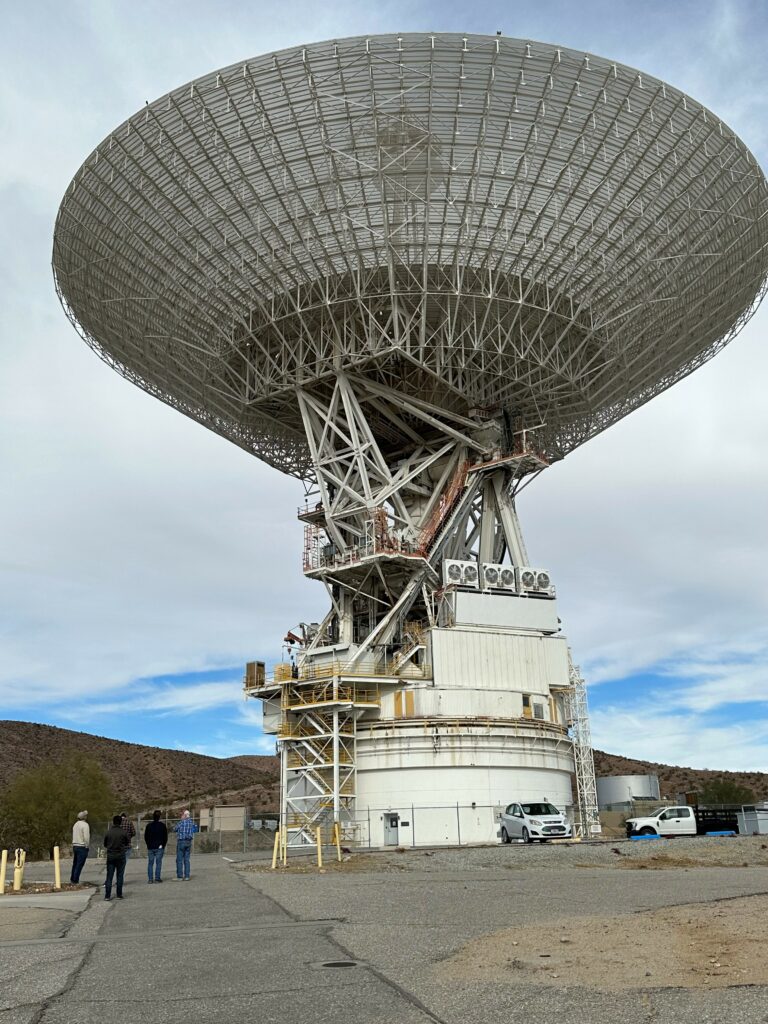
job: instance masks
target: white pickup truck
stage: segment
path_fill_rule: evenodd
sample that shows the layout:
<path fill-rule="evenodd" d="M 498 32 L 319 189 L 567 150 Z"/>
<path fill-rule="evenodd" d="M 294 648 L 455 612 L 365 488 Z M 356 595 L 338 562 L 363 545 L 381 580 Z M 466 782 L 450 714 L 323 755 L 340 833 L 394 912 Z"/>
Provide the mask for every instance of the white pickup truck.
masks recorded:
<path fill-rule="evenodd" d="M 703 835 L 709 833 L 730 831 L 738 832 L 737 820 L 735 811 L 702 809 L 690 806 L 660 807 L 650 815 L 626 820 L 627 837 L 642 835 L 654 835 L 667 837 Z"/>

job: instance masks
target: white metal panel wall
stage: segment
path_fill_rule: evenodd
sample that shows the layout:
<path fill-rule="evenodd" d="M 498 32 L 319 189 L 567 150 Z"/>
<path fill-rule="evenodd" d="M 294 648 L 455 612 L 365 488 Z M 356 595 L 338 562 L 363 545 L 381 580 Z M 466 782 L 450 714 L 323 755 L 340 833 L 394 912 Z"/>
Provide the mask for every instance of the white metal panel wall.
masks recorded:
<path fill-rule="evenodd" d="M 523 715 L 522 693 L 511 690 L 500 690 L 429 687 L 413 689 L 413 709 L 410 717 L 423 718 L 501 718 L 520 719 Z M 542 700 L 544 720 L 550 720 L 549 705 L 547 700 Z M 404 705 L 400 717 L 409 717 L 407 705 Z M 386 717 L 384 705 L 382 704 L 382 718 Z"/>
<path fill-rule="evenodd" d="M 278 732 L 281 720 L 280 698 L 262 699 L 263 725 L 263 732 L 273 734 Z"/>
<path fill-rule="evenodd" d="M 522 692 L 506 689 L 500 690 L 421 686 L 408 690 L 409 697 L 395 697 L 395 693 L 382 694 L 380 719 L 397 718 L 482 718 L 519 719 L 523 717 Z M 549 702 L 540 694 L 544 721 L 552 720 Z M 555 718 L 561 725 L 563 718 Z"/>
<path fill-rule="evenodd" d="M 519 635 L 495 632 L 436 628 L 431 631 L 434 682 L 436 686 L 490 689 L 506 689 L 535 694 L 548 695 L 550 686 L 568 686 L 567 643 L 563 637 Z"/>
<path fill-rule="evenodd" d="M 427 689 L 422 689 L 414 691 L 414 712 L 417 717 L 444 717 L 448 718 L 479 717 L 520 718 L 523 714 L 521 693 L 508 690 L 483 690 L 431 687 Z"/>
<path fill-rule="evenodd" d="M 498 628 L 532 630 L 554 633 L 559 629 L 556 600 L 520 597 L 509 594 L 477 593 L 458 591 L 451 595 L 454 611 L 455 622 L 457 626 L 464 624 L 470 625 L 491 626 Z"/>

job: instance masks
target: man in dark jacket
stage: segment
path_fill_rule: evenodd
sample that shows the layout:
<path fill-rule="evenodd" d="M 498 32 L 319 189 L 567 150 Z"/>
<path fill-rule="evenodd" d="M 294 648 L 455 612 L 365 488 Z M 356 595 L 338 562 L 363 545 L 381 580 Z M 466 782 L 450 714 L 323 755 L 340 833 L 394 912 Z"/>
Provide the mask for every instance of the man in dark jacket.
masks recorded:
<path fill-rule="evenodd" d="M 161 813 L 158 809 L 153 814 L 153 820 L 147 824 L 144 834 L 144 838 L 147 848 L 148 876 L 148 882 L 162 882 L 161 875 L 162 860 L 168 837 L 167 827 L 161 820 Z"/>
<path fill-rule="evenodd" d="M 112 825 L 104 836 L 104 845 L 106 852 L 106 866 L 105 899 L 110 901 L 113 877 L 116 877 L 116 893 L 118 900 L 123 898 L 122 892 L 126 861 L 126 851 L 130 842 L 127 834 L 121 826 L 121 815 L 115 815 L 112 820 Z"/>

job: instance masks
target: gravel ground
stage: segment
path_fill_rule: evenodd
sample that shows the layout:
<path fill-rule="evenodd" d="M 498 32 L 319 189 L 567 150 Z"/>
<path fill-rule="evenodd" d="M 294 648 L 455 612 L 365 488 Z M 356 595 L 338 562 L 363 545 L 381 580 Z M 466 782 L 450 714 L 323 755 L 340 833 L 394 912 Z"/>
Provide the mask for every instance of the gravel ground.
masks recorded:
<path fill-rule="evenodd" d="M 644 841 L 618 840 L 584 843 L 517 844 L 477 847 L 414 849 L 346 855 L 340 865 L 331 849 L 325 851 L 323 872 L 393 872 L 411 871 L 443 873 L 447 871 L 497 871 L 501 869 L 559 869 L 573 867 L 595 867 L 627 869 L 651 869 L 705 867 L 768 867 L 768 836 L 738 836 L 734 837 L 685 837 Z M 287 871 L 305 874 L 318 872 L 314 857 L 304 855 L 291 858 L 290 853 Z M 260 872 L 272 870 L 267 860 L 244 866 L 244 870 Z"/>

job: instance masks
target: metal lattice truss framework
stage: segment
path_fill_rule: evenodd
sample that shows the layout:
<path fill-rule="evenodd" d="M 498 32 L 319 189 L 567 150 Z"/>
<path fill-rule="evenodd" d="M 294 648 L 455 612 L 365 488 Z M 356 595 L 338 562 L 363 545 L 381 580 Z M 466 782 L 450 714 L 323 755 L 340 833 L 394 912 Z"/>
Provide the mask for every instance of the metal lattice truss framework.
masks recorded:
<path fill-rule="evenodd" d="M 354 811 L 357 720 L 378 703 L 369 687 L 401 686 L 408 680 L 428 678 L 430 669 L 421 658 L 427 650 L 425 629 L 436 624 L 442 591 L 441 564 L 444 557 L 526 565 L 527 558 L 514 506 L 514 494 L 547 465 L 531 445 L 526 430 L 506 434 L 503 421 L 461 422 L 423 401 L 404 397 L 400 392 L 339 372 L 325 401 L 300 389 L 298 399 L 312 457 L 317 499 L 298 511 L 306 526 L 304 572 L 326 584 L 332 608 L 299 659 L 297 675 L 259 692 L 280 699 L 283 716 L 281 732 L 283 814 L 294 845 L 309 842 L 317 825 L 348 824 Z M 401 431 L 404 417 L 423 426 L 408 453 L 395 459 L 387 458 L 371 426 L 370 416 Z M 330 649 L 343 651 L 344 663 L 327 657 Z"/>
<path fill-rule="evenodd" d="M 313 646 L 341 642 L 358 646 L 350 665 L 378 651 L 377 658 L 404 643 L 403 627 L 415 602 L 428 620 L 434 618 L 434 591 L 441 586 L 440 567 L 443 557 L 526 564 L 525 548 L 514 507 L 514 494 L 548 464 L 531 444 L 526 430 L 506 434 L 504 420 L 460 421 L 423 401 L 339 372 L 325 402 L 299 389 L 298 399 L 310 448 L 319 501 L 298 511 L 306 523 L 304 571 L 324 581 L 333 605 L 331 620 L 315 639 Z M 372 427 L 369 412 L 377 422 L 392 423 L 396 430 L 406 429 L 403 417 L 423 425 L 421 436 L 408 426 L 413 441 L 407 453 L 394 460 L 387 457 Z"/>
<path fill-rule="evenodd" d="M 588 838 L 601 832 L 594 765 L 594 759 L 589 721 L 587 693 L 586 685 L 578 666 L 574 664 L 569 649 L 569 671 L 571 688 L 566 695 L 573 747 L 578 814 L 577 831 L 582 838 Z"/>
<path fill-rule="evenodd" d="M 768 231 L 766 182 L 753 157 L 731 130 L 701 105 L 662 82 L 607 60 L 543 44 L 483 36 L 408 35 L 349 39 L 284 50 L 223 69 L 147 105 L 106 139 L 79 170 L 60 205 L 52 257 L 59 295 L 71 320 L 100 355 L 129 379 L 283 471 L 305 478 L 313 472 L 304 426 L 313 400 L 326 403 L 340 369 L 455 416 L 458 427 L 478 410 L 498 410 L 540 430 L 539 448 L 557 459 L 700 365 L 729 341 L 751 314 L 765 289 Z M 396 429 L 390 417 L 377 438 L 388 455 L 411 443 L 415 421 L 406 414 Z"/>

